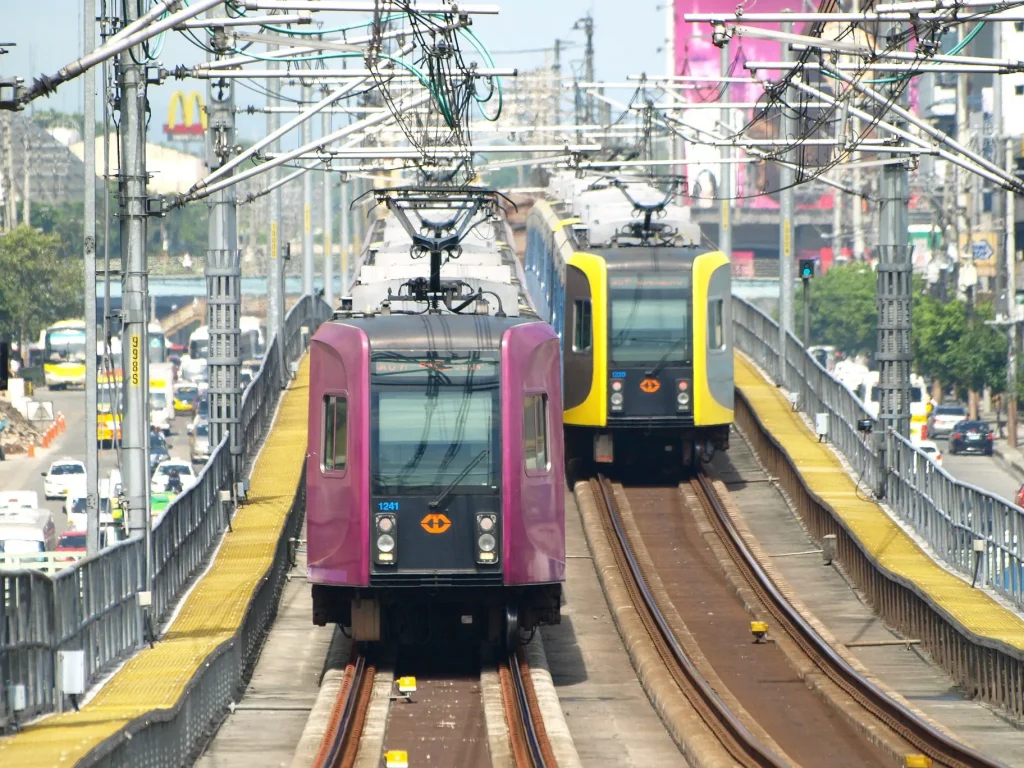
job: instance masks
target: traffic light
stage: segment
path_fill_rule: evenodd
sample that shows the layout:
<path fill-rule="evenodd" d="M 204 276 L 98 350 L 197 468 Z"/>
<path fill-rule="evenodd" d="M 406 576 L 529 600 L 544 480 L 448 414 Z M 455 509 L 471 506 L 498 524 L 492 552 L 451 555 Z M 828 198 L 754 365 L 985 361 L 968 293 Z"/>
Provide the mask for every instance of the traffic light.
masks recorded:
<path fill-rule="evenodd" d="M 799 275 L 802 280 L 809 280 L 815 276 L 815 269 L 816 261 L 813 259 L 799 259 Z"/>

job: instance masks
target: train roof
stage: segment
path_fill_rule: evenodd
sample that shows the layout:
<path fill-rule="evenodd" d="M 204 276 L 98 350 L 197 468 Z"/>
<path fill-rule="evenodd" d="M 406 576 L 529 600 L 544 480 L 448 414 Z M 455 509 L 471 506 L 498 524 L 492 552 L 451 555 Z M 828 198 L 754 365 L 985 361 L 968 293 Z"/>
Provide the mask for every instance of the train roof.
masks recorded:
<path fill-rule="evenodd" d="M 462 309 L 468 314 L 480 313 L 537 319 L 536 311 L 525 287 L 524 272 L 511 246 L 512 234 L 506 218 L 494 214 L 494 208 L 481 208 L 468 219 L 464 236 L 455 248 L 446 250 L 440 269 L 441 280 L 451 284 L 460 283 L 470 292 L 480 292 L 482 300 Z M 386 306 L 393 312 L 420 312 L 424 310 L 423 302 L 410 298 L 408 287 L 412 282 L 430 280 L 430 256 L 415 252 L 412 238 L 397 215 L 384 211 L 373 223 L 364 248 L 356 264 L 354 281 L 350 291 L 352 309 L 358 313 L 368 314 L 379 312 Z M 456 217 L 466 206 L 453 204 L 446 209 L 443 195 L 432 199 L 435 204 L 428 210 L 411 209 L 410 220 L 423 229 L 430 229 L 424 225 Z M 449 308 L 440 305 L 438 312 L 452 314 Z"/>
<path fill-rule="evenodd" d="M 492 315 L 458 315 L 450 314 L 386 315 L 374 314 L 337 317 L 331 322 L 361 329 L 366 333 L 373 351 L 420 351 L 443 355 L 447 353 L 482 352 L 499 352 L 504 332 L 514 326 L 538 320 L 531 317 L 500 317 Z"/>
<path fill-rule="evenodd" d="M 588 248 L 586 252 L 601 256 L 605 261 L 608 271 L 678 272 L 690 272 L 695 259 L 699 256 L 713 251 L 706 247 L 696 247 L 685 248 L 658 246 L 638 246 L 626 248 Z"/>
<path fill-rule="evenodd" d="M 700 248 L 702 238 L 699 225 L 691 220 L 690 207 L 674 204 L 672 196 L 643 180 L 622 179 L 611 176 L 591 174 L 579 177 L 569 172 L 553 176 L 547 192 L 547 197 L 557 215 L 563 220 L 575 218 L 572 230 L 576 239 L 587 244 L 589 249 L 642 245 L 639 238 L 631 234 L 644 218 L 644 210 L 658 209 L 650 219 L 661 230 L 664 242 L 656 247 Z"/>

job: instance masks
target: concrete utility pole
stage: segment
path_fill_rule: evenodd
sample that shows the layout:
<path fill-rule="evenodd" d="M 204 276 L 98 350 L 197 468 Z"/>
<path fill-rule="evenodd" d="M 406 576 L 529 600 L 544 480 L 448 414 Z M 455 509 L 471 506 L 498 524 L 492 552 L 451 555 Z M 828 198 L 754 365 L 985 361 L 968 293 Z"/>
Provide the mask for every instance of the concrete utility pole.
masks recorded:
<path fill-rule="evenodd" d="M 1006 191 L 1004 204 L 1006 244 L 1004 249 L 1006 265 L 1006 302 L 1007 316 L 1010 323 L 1008 329 L 1009 337 L 1007 363 L 1007 412 L 1008 442 L 1010 447 L 1017 447 L 1017 377 L 1018 311 L 1016 303 L 1016 244 L 1015 221 L 1016 205 L 1014 192 Z M 1004 152 L 1004 162 L 1008 174 L 1014 173 L 1013 141 L 1006 138 Z"/>
<path fill-rule="evenodd" d="M 284 261 L 281 255 L 280 235 L 281 227 L 282 193 L 279 186 L 270 193 L 270 231 L 268 240 L 269 254 L 267 275 L 269 302 L 268 337 L 277 336 L 276 355 L 280 377 L 279 385 L 283 387 L 286 380 L 284 345 L 284 332 L 285 302 L 283 289 Z M 279 97 L 281 82 L 279 78 L 273 78 L 268 83 L 269 91 L 268 104 L 271 108 L 267 115 L 267 126 L 268 134 L 272 133 L 280 127 L 280 113 L 274 110 L 280 105 Z M 280 178 L 282 168 L 276 167 L 270 170 L 270 183 L 275 184 Z M 280 140 L 271 143 L 270 151 L 280 152 Z M 275 59 L 269 65 L 271 69 L 278 69 L 280 65 Z M 278 46 L 268 46 L 268 52 L 277 50 Z"/>
<path fill-rule="evenodd" d="M 16 210 L 14 195 L 12 133 L 11 127 L 12 115 L 6 112 L 0 116 L 0 147 L 3 153 L 3 165 L 0 171 L 0 188 L 3 192 L 5 212 L 4 217 L 4 228 L 9 231 L 17 227 Z"/>
<path fill-rule="evenodd" d="M 884 431 L 890 427 L 903 436 L 910 436 L 910 384 L 912 360 L 911 344 L 912 264 L 908 230 L 909 211 L 908 172 L 904 162 L 884 166 L 882 170 L 879 244 L 877 250 L 877 269 L 878 346 L 876 359 L 879 363 L 879 419 Z M 903 120 L 891 113 L 889 121 L 901 128 Z M 889 157 L 895 161 L 906 157 L 893 153 Z"/>
<path fill-rule="evenodd" d="M 561 94 L 561 40 L 556 38 L 554 42 L 554 52 L 552 72 L 553 76 L 552 101 L 552 125 L 560 125 L 561 116 L 560 112 Z"/>
<path fill-rule="evenodd" d="M 719 250 L 731 259 L 732 253 L 732 228 L 730 219 L 732 200 L 732 170 L 729 161 L 731 157 L 730 148 L 723 143 L 721 150 L 722 163 L 718 182 L 718 196 L 721 202 L 720 207 Z M 730 55 L 729 44 L 725 43 L 720 50 L 720 68 L 723 81 L 721 98 L 725 104 L 730 101 L 730 85 L 726 79 L 729 75 Z M 728 135 L 732 133 L 729 107 L 722 107 L 720 121 L 726 128 Z"/>
<path fill-rule="evenodd" d="M 340 187 L 341 226 L 340 236 L 341 254 L 341 276 L 340 295 L 348 297 L 349 293 L 349 278 L 351 243 L 351 236 L 350 187 L 353 182 L 343 174 Z"/>
<path fill-rule="evenodd" d="M 86 549 L 89 556 L 99 552 L 99 518 L 98 483 L 99 466 L 97 424 L 96 418 L 98 378 L 97 353 L 96 236 L 96 69 L 90 67 L 84 74 L 84 121 L 83 130 L 84 194 L 84 274 L 86 341 L 86 376 L 85 391 L 87 500 Z M 96 45 L 96 0 L 85 0 L 83 9 L 84 21 L 84 55 L 90 53 Z"/>
<path fill-rule="evenodd" d="M 27 226 L 31 226 L 31 170 L 32 166 L 31 153 L 31 125 L 27 120 L 24 127 L 23 142 L 23 186 L 22 190 L 23 194 L 23 208 L 22 223 Z"/>
<path fill-rule="evenodd" d="M 573 29 L 583 31 L 585 38 L 585 48 L 584 61 L 586 82 L 594 83 L 594 57 L 593 36 L 594 26 L 592 17 L 589 13 L 575 23 Z M 585 124 L 591 124 L 594 120 L 594 98 L 589 89 L 585 98 L 586 110 Z"/>
<path fill-rule="evenodd" d="M 147 103 L 147 86 L 142 67 L 134 62 L 144 60 L 144 55 L 139 47 L 120 54 L 118 65 L 121 157 L 119 167 L 120 231 L 122 271 L 122 340 L 125 359 L 123 390 L 122 457 L 123 479 L 128 503 L 127 522 L 129 535 L 144 535 L 146 555 L 146 589 L 150 590 L 153 576 L 152 567 L 149 455 L 148 348 L 147 338 L 148 270 L 146 247 L 147 205 L 145 150 L 145 118 Z M 130 24 L 138 18 L 138 4 L 124 3 L 125 24 Z"/>
<path fill-rule="evenodd" d="M 244 446 L 241 419 L 241 387 L 239 382 L 240 352 L 241 279 L 240 256 L 237 239 L 237 212 L 235 187 L 231 186 L 212 194 L 209 218 L 209 245 L 205 268 L 207 288 L 207 321 L 209 332 L 208 376 L 210 438 L 211 446 L 218 445 L 226 433 L 230 435 L 229 445 L 235 472 L 241 472 Z M 206 137 L 207 165 L 212 172 L 227 163 L 236 152 L 234 81 L 230 79 L 209 81 L 207 100 L 208 128 Z M 219 59 L 233 53 L 233 45 L 225 33 L 225 27 L 212 27 L 211 46 L 217 55 L 209 54 L 210 59 Z M 224 8 L 219 7 L 207 12 L 207 19 L 224 16 Z"/>
<path fill-rule="evenodd" d="M 307 171 L 302 177 L 303 183 L 303 295 L 312 295 L 315 267 L 311 221 L 312 197 L 312 174 Z M 306 120 L 302 125 L 302 141 L 304 145 L 309 143 L 312 139 L 312 120 Z M 310 86 L 302 86 L 302 99 L 304 106 L 313 102 Z"/>
<path fill-rule="evenodd" d="M 780 261 L 780 300 L 779 327 L 780 381 L 786 384 L 786 360 L 787 334 L 792 333 L 794 324 L 793 230 L 795 172 L 791 165 L 780 166 L 780 243 L 779 247 Z M 788 140 L 796 136 L 796 128 L 790 110 L 783 110 L 782 125 L 782 136 Z M 782 59 L 789 62 L 792 58 L 792 54 L 786 46 L 782 46 Z M 793 34 L 793 22 L 785 22 L 781 25 L 784 33 Z M 792 103 L 794 99 L 792 87 L 787 87 L 786 103 Z M 792 160 L 792 151 L 786 153 L 783 159 Z"/>
<path fill-rule="evenodd" d="M 332 173 L 327 169 L 323 174 L 324 222 L 323 228 L 324 268 L 324 299 L 332 308 L 334 305 L 332 237 L 333 223 L 332 194 L 331 188 L 332 180 Z M 325 112 L 322 117 L 322 134 L 326 136 L 331 132 L 331 119 L 330 114 Z"/>

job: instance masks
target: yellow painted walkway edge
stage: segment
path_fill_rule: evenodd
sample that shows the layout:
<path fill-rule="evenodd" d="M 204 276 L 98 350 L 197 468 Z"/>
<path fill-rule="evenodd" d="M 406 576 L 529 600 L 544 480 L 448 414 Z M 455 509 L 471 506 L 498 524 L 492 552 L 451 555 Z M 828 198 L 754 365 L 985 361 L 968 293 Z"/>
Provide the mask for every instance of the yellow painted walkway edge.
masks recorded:
<path fill-rule="evenodd" d="M 918 590 L 967 631 L 1024 650 L 1024 620 L 980 590 L 975 589 L 939 565 L 876 503 L 858 497 L 854 482 L 827 445 L 819 442 L 775 385 L 767 381 L 747 359 L 736 352 L 735 383 L 764 427 L 783 447 L 808 488 L 832 510 L 875 562 L 893 575 L 915 584 Z"/>
<path fill-rule="evenodd" d="M 175 708 L 193 675 L 216 649 L 232 638 L 241 627 L 254 594 L 270 568 L 301 477 L 306 447 L 309 363 L 306 356 L 289 390 L 283 395 L 278 416 L 252 472 L 247 503 L 239 509 L 210 570 L 195 587 L 161 641 L 152 649 L 146 648 L 131 658 L 81 711 L 51 716 L 15 735 L 0 740 L 0 767 L 5 768 L 42 768 L 73 765 L 133 721 L 153 711 Z"/>

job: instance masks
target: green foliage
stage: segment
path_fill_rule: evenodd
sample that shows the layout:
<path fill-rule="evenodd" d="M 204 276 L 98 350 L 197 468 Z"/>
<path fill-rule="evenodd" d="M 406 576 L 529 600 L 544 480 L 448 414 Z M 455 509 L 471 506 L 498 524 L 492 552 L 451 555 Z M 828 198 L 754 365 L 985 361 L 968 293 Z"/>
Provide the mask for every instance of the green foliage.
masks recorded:
<path fill-rule="evenodd" d="M 61 258 L 58 254 L 61 239 L 56 235 L 47 235 L 25 225 L 0 236 L 0 337 L 21 341 L 34 340 L 45 327 L 58 320 L 81 315 L 84 290 L 84 271 L 80 259 Z"/>
<path fill-rule="evenodd" d="M 873 354 L 877 343 L 876 275 L 868 265 L 861 263 L 852 263 L 847 265 L 833 267 L 824 275 L 810 281 L 811 323 L 811 338 L 813 344 L 833 345 L 851 356 L 858 353 Z M 795 328 L 799 331 L 802 327 L 802 285 L 797 291 L 796 303 L 798 311 Z"/>
<path fill-rule="evenodd" d="M 942 301 L 926 294 L 920 281 L 915 280 L 913 291 L 912 345 L 915 371 L 927 378 L 935 378 L 961 391 L 991 387 L 995 393 L 1005 389 L 1006 339 L 984 321 L 994 318 L 992 304 L 982 303 L 975 308 L 973 317 L 968 321 L 966 303 L 959 301 Z M 876 273 L 865 264 L 855 263 L 831 268 L 824 276 L 811 280 L 811 343 L 833 345 L 849 355 L 860 353 L 873 355 L 877 347 Z M 802 329 L 802 299 L 798 288 L 796 329 Z"/>

